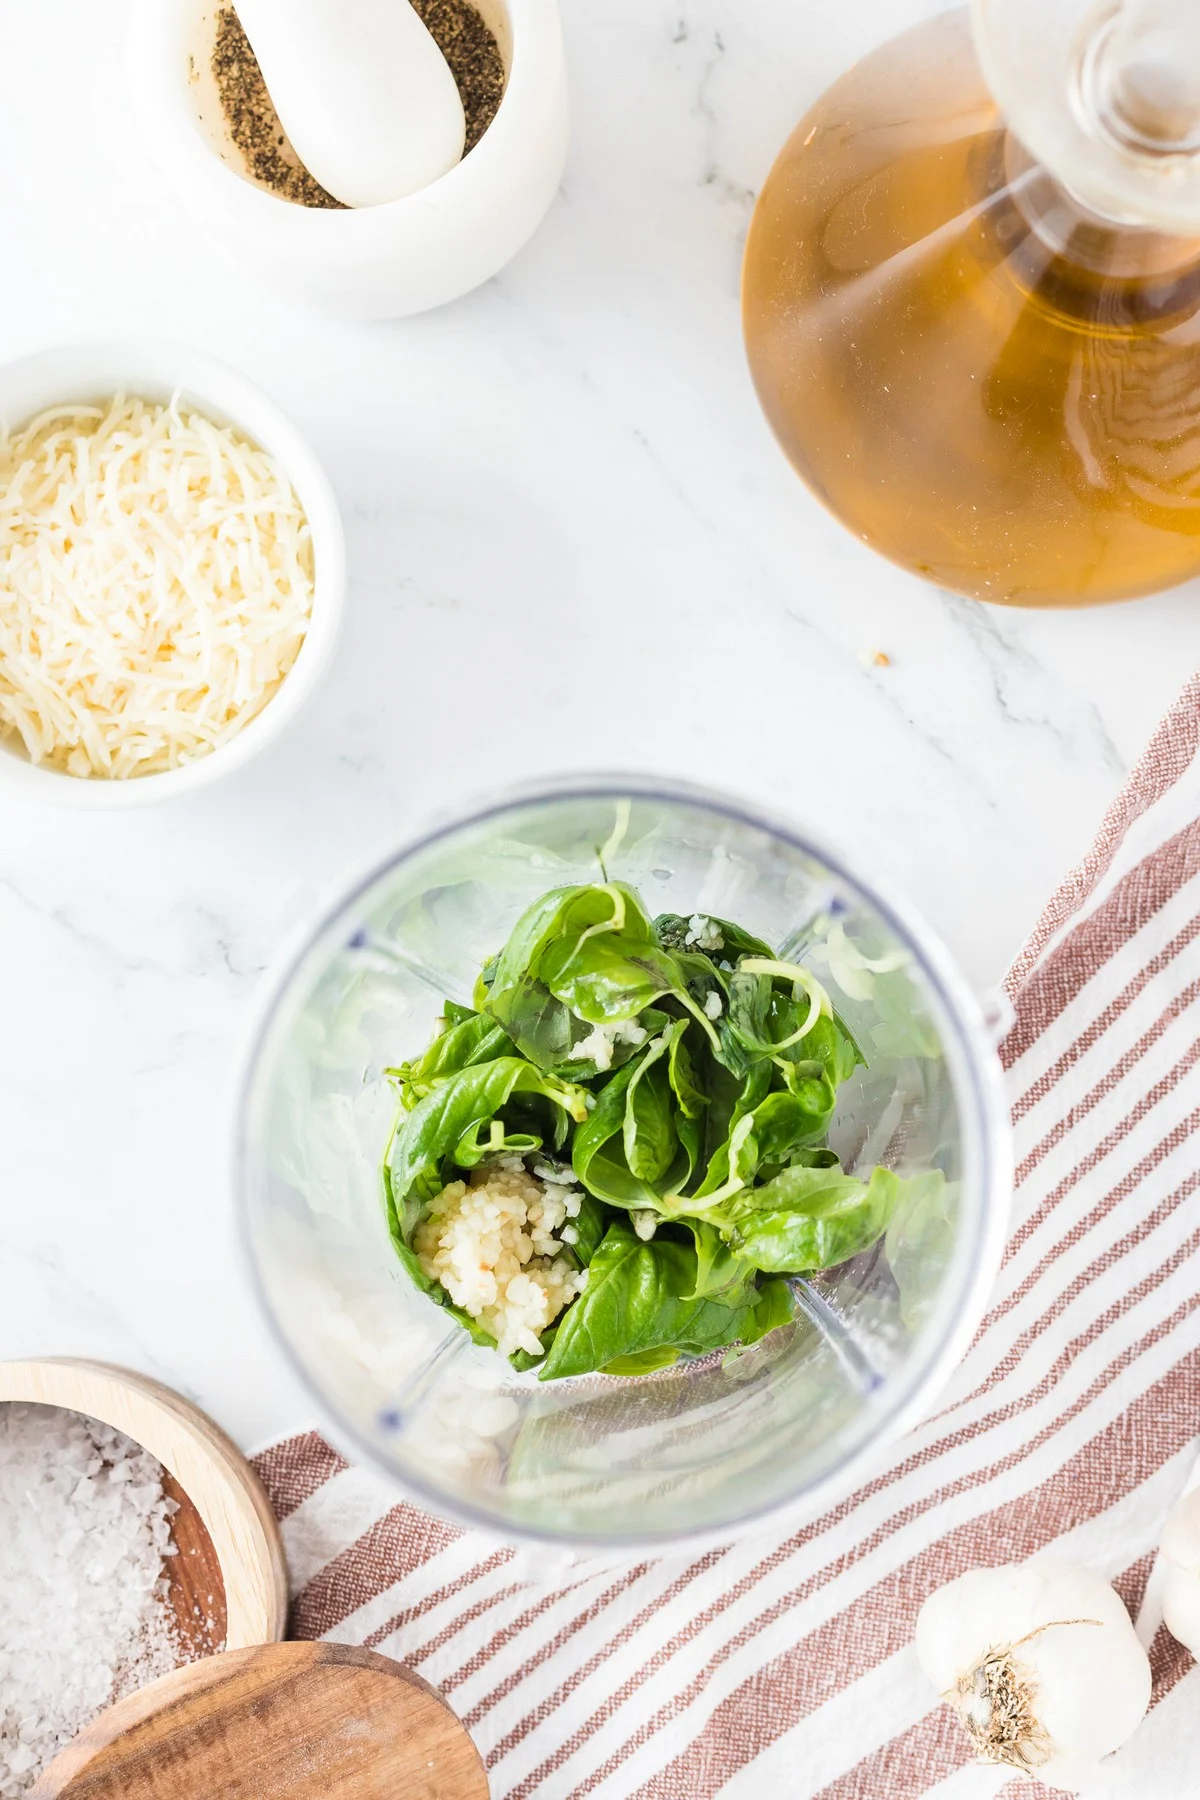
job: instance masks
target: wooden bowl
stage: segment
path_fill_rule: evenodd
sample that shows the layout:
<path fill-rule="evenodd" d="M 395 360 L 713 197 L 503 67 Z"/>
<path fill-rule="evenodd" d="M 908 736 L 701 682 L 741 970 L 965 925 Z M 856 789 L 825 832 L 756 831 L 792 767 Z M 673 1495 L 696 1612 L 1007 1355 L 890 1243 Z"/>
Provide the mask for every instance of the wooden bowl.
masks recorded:
<path fill-rule="evenodd" d="M 275 1642 L 284 1636 L 287 1614 L 287 1575 L 279 1530 L 263 1488 L 242 1454 L 204 1413 L 170 1389 L 140 1374 L 102 1363 L 65 1358 L 0 1363 L 0 1402 L 44 1404 L 71 1410 L 116 1428 L 151 1452 L 164 1466 L 164 1491 L 180 1505 L 171 1523 L 177 1554 L 166 1562 L 169 1596 L 187 1663 L 215 1652 Z"/>

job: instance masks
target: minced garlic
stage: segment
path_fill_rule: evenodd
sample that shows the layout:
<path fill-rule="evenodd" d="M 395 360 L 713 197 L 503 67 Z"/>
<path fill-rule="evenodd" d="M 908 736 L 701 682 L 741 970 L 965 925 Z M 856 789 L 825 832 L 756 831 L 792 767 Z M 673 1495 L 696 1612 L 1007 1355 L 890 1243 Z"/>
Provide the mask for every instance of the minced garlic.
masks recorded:
<path fill-rule="evenodd" d="M 543 1355 L 540 1336 L 586 1285 L 587 1273 L 577 1268 L 565 1249 L 577 1236 L 568 1222 L 578 1217 L 583 1198 L 576 1190 L 531 1176 L 520 1164 L 504 1163 L 477 1171 L 470 1183 L 453 1181 L 435 1199 L 413 1233 L 413 1247 L 425 1273 L 442 1284 L 453 1302 L 490 1332 L 503 1356 L 522 1349 L 531 1356 Z"/>

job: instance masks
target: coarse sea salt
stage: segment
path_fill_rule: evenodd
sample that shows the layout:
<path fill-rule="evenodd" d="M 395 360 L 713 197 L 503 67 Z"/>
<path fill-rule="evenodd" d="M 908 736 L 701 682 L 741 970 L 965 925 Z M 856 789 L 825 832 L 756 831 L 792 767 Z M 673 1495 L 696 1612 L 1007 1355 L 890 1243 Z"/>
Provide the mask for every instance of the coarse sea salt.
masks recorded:
<path fill-rule="evenodd" d="M 184 1657 L 165 1597 L 164 1558 L 174 1554 L 170 1519 L 179 1506 L 164 1494 L 161 1465 L 149 1453 L 109 1426 L 58 1408 L 14 1403 L 0 1406 L 0 1800 L 13 1800 L 25 1793 L 51 1758 L 105 1706 L 174 1669 Z"/>

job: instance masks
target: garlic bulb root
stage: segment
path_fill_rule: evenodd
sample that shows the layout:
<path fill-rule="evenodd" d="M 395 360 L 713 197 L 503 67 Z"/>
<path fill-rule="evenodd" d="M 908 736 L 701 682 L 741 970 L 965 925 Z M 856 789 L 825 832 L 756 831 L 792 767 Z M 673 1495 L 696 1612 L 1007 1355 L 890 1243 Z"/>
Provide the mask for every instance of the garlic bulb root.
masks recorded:
<path fill-rule="evenodd" d="M 1064 1787 L 1076 1786 L 1094 1772 L 1097 1762 L 1129 1738 L 1150 1704 L 1150 1665 L 1120 1598 L 1105 1580 L 1077 1563 L 1041 1556 L 1023 1564 L 971 1570 L 929 1597 L 921 1608 L 915 1633 L 918 1659 L 939 1693 L 953 1706 L 980 1758 Z"/>
<path fill-rule="evenodd" d="M 953 1688 L 941 1696 L 954 1708 L 982 1759 L 1011 1766 L 1024 1773 L 1032 1773 L 1051 1760 L 1055 1747 L 1037 1714 L 1038 1682 L 1033 1670 L 1018 1659 L 1016 1651 L 1042 1633 L 1062 1625 L 1101 1624 L 1099 1620 L 1050 1621 L 1032 1630 L 1014 1644 L 990 1647 L 976 1665 L 959 1677 Z"/>

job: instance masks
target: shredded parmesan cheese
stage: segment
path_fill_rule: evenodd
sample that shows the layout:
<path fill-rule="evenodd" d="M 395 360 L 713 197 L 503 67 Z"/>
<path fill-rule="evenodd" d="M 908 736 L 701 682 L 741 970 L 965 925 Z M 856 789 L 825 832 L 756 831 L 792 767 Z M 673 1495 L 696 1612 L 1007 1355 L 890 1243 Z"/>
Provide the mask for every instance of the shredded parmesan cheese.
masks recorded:
<path fill-rule="evenodd" d="M 166 771 L 205 755 L 233 737 L 266 705 L 293 666 L 307 628 L 314 585 L 309 526 L 289 479 L 273 459 L 241 435 L 191 411 L 119 395 L 105 406 L 62 406 L 45 411 L 16 433 L 0 432 L 0 737 L 18 737 L 30 759 L 80 777 L 126 778 Z"/>

